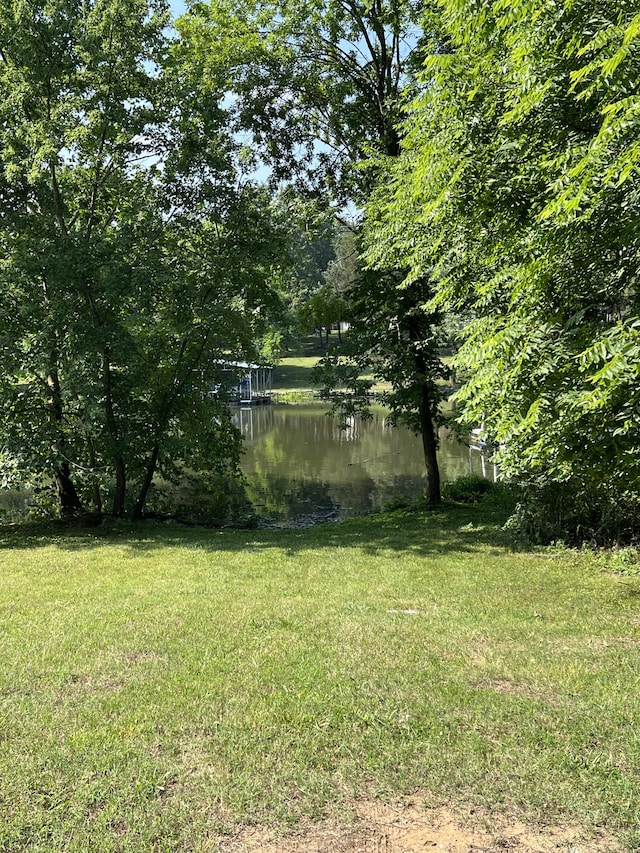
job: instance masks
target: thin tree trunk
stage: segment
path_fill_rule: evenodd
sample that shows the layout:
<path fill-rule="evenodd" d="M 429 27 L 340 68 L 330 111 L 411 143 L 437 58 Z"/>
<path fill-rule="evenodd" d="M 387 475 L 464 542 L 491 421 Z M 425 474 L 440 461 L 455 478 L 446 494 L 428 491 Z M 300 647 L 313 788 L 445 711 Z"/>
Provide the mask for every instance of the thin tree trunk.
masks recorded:
<path fill-rule="evenodd" d="M 102 497 L 99 484 L 95 483 L 93 487 L 93 496 L 94 510 L 97 515 L 100 516 L 102 515 L 103 509 Z"/>
<path fill-rule="evenodd" d="M 114 516 L 121 517 L 124 513 L 126 493 L 126 468 L 120 447 L 120 438 L 113 403 L 113 392 L 112 388 L 109 347 L 105 346 L 102 353 L 102 362 L 105 420 L 114 451 L 113 456 L 113 463 L 116 482 L 112 510 Z"/>
<path fill-rule="evenodd" d="M 63 457 L 62 460 L 54 463 L 53 470 L 58 500 L 59 513 L 61 517 L 67 517 L 84 510 L 71 478 L 70 464 L 63 458 L 65 438 L 61 428 L 57 438 L 56 454 Z M 64 415 L 62 401 L 62 394 L 57 370 L 53 369 L 47 379 L 47 384 L 51 392 L 49 403 L 51 418 L 56 425 L 61 427 Z"/>
<path fill-rule="evenodd" d="M 102 516 L 103 508 L 102 496 L 100 490 L 100 486 L 98 482 L 94 482 L 92 489 L 93 497 L 93 503 L 94 511 L 98 516 Z M 94 472 L 97 467 L 97 462 L 92 442 L 89 435 L 87 438 L 87 450 L 91 466 Z"/>
<path fill-rule="evenodd" d="M 419 414 L 427 481 L 427 500 L 430 505 L 438 505 L 441 501 L 441 488 L 439 466 L 437 455 L 438 441 L 436 430 L 433 418 L 433 402 L 429 383 L 427 379 L 428 370 L 426 360 L 419 347 L 421 336 L 420 330 L 413 317 L 407 325 L 411 342 L 416 369 L 416 373 L 422 378 L 422 385 L 420 393 Z"/>
<path fill-rule="evenodd" d="M 179 369 L 183 362 L 183 358 L 187 348 L 188 339 L 183 338 L 178 358 L 175 367 L 172 381 L 169 386 L 170 390 L 166 390 L 159 408 L 160 413 L 154 437 L 154 443 L 152 449 L 132 514 L 132 521 L 142 520 L 147 497 L 156 471 L 163 434 L 168 422 L 176 400 L 182 388 L 182 384 L 179 380 Z M 193 364 L 194 368 L 199 364 L 207 342 L 207 336 L 205 336 L 200 345 L 199 351 Z"/>

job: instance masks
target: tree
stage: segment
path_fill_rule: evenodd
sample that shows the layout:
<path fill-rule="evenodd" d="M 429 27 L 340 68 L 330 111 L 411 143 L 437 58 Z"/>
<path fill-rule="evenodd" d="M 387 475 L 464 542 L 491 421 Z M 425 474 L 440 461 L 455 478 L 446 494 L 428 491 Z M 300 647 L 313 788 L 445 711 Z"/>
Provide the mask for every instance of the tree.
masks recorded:
<path fill-rule="evenodd" d="M 139 517 L 157 467 L 170 476 L 186 465 L 234 471 L 240 443 L 225 405 L 210 392 L 219 382 L 222 358 L 250 353 L 252 341 L 270 306 L 269 278 L 278 263 L 279 243 L 265 193 L 237 184 L 236 145 L 227 133 L 225 112 L 207 91 L 206 104 L 189 67 L 167 35 L 168 16 L 163 0 L 109 1 L 39 0 L 23 3 L 4 0 L 0 24 L 0 149 L 2 157 L 0 239 L 4 261 L 0 273 L 0 339 L 4 369 L 0 381 L 3 471 L 23 478 L 30 473 L 55 479 L 62 514 L 82 509 L 81 491 L 91 490 L 95 509 L 102 511 L 101 485 L 112 485 L 112 512 L 121 516 L 127 507 Z"/>
<path fill-rule="evenodd" d="M 325 323 L 325 299 L 322 294 L 325 271 L 335 255 L 333 244 L 335 221 L 330 212 L 320 210 L 316 204 L 288 190 L 279 194 L 278 204 L 289 223 L 291 248 L 293 261 L 288 279 L 284 284 L 283 297 L 288 307 L 291 323 L 296 332 L 306 334 L 315 330 L 319 331 L 321 347 L 323 327 Z"/>
<path fill-rule="evenodd" d="M 356 246 L 356 236 L 353 230 L 349 228 L 340 228 L 334 238 L 334 244 L 335 258 L 329 262 L 324 274 L 325 286 L 328 292 L 331 307 L 332 321 L 337 325 L 338 341 L 342 344 L 342 327 L 346 320 L 349 312 L 349 295 L 355 284 L 358 273 L 358 254 Z"/>
<path fill-rule="evenodd" d="M 329 345 L 329 336 L 334 325 L 339 325 L 340 321 L 345 315 L 346 307 L 343 299 L 329 286 L 325 284 L 313 293 L 301 306 L 298 312 L 298 320 L 302 331 L 309 331 L 314 330 L 318 332 L 320 346 Z M 339 341 L 341 336 L 339 330 Z"/>
<path fill-rule="evenodd" d="M 233 0 L 212 0 L 211 5 L 196 4 L 178 25 L 198 55 L 208 55 L 212 75 L 216 77 L 222 64 L 228 68 L 227 86 L 234 92 L 238 126 L 249 134 L 265 162 L 272 167 L 275 180 L 292 180 L 307 192 L 317 192 L 345 222 L 344 204 L 355 204 L 359 210 L 369 201 L 379 179 L 386 174 L 385 158 L 394 160 L 400 152 L 399 126 L 403 96 L 411 86 L 418 51 L 420 5 L 409 0 L 323 0 L 256 3 Z M 408 348 L 408 358 L 396 375 L 397 382 L 408 381 L 413 389 L 417 375 L 423 377 L 425 392 L 443 371 L 436 354 L 430 351 L 426 360 L 423 356 L 437 337 L 429 325 L 437 315 L 426 312 L 418 323 L 425 331 L 420 345 L 404 332 L 394 340 L 388 363 L 396 362 L 399 340 Z M 362 316 L 362 322 L 377 321 L 378 351 L 389 327 L 396 322 L 395 302 L 402 302 L 413 329 L 423 305 L 406 306 L 411 290 L 392 298 L 385 285 L 377 309 Z M 306 308 L 314 326 L 324 326 L 331 314 L 327 291 L 316 295 Z M 432 501 L 440 500 L 435 447 L 427 469 L 434 485 L 428 488 Z M 435 435 L 432 405 L 422 406 L 424 428 L 429 438 Z M 386 282 L 400 281 L 395 264 L 385 268 Z M 407 362 L 413 362 L 419 373 L 409 376 Z M 398 383 L 397 406 L 405 398 Z M 436 365 L 436 373 L 427 375 L 421 371 Z M 328 383 L 330 374 L 328 362 L 323 377 Z M 364 359 L 369 349 L 362 338 Z M 385 305 L 393 313 L 384 315 Z M 414 397 L 408 389 L 406 399 Z"/>
<path fill-rule="evenodd" d="M 233 95 L 237 129 L 245 133 L 262 160 L 273 169 L 275 180 L 296 179 L 307 188 L 318 188 L 325 199 L 330 192 L 337 206 L 347 202 L 361 203 L 371 186 L 371 177 L 357 167 L 370 149 L 394 155 L 400 150 L 397 131 L 401 94 L 410 76 L 410 61 L 415 47 L 419 5 L 405 0 L 311 0 L 254 2 L 250 0 L 212 0 L 211 4 L 195 3 L 176 25 L 202 64 L 203 73 L 216 80 L 226 75 L 225 86 Z"/>
<path fill-rule="evenodd" d="M 422 78 L 424 87 L 411 109 L 405 127 L 404 152 L 380 203 L 380 228 L 374 258 L 395 254 L 408 268 L 407 285 L 429 274 L 437 291 L 432 306 L 473 312 L 456 365 L 468 377 L 460 396 L 465 424 L 483 424 L 487 439 L 497 443 L 504 472 L 545 483 L 569 483 L 574 502 L 581 493 L 586 504 L 604 493 L 611 504 L 623 493 L 640 495 L 636 417 L 638 405 L 638 305 L 637 98 L 637 42 L 640 24 L 632 9 L 611 2 L 550 4 L 492 2 L 481 9 L 472 3 L 438 0 L 438 15 L 424 25 L 436 35 Z"/>
<path fill-rule="evenodd" d="M 377 380 L 391 387 L 379 395 L 382 402 L 390 407 L 392 423 L 403 423 L 421 437 L 427 478 L 426 497 L 430 504 L 440 503 L 440 476 L 437 455 L 438 439 L 437 428 L 442 422 L 439 405 L 442 397 L 436 380 L 448 377 L 448 371 L 438 356 L 440 343 L 438 336 L 439 318 L 424 311 L 425 293 L 430 294 L 428 281 L 414 282 L 410 287 L 401 287 L 400 276 L 391 272 L 361 269 L 348 296 L 349 335 L 340 353 L 328 354 L 315 369 L 316 381 L 321 387 L 321 396 L 333 396 L 333 411 L 344 420 L 355 414 L 368 417 L 373 385 Z M 373 379 L 361 379 L 363 373 L 373 375 Z"/>

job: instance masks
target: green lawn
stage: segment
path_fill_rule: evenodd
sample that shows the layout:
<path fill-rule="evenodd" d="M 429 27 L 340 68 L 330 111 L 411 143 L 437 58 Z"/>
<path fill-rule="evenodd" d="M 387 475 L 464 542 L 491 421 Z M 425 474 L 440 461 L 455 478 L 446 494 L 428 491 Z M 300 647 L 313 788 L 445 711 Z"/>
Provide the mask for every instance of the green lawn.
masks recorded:
<path fill-rule="evenodd" d="M 314 356 L 291 356 L 283 358 L 273 371 L 273 384 L 274 390 L 280 393 L 287 393 L 313 390 L 311 379 L 312 368 L 319 362 L 320 355 Z"/>
<path fill-rule="evenodd" d="M 326 353 L 328 349 L 319 346 L 317 337 L 308 336 L 302 339 L 298 347 L 280 360 L 273 370 L 273 388 L 277 396 L 284 397 L 305 394 L 311 397 L 315 389 L 311 379 L 313 368 Z M 387 391 L 392 388 L 389 382 L 376 382 L 373 389 L 377 392 Z M 339 348 L 337 337 L 333 332 L 331 343 L 331 348 Z M 373 380 L 373 370 L 361 374 L 361 378 Z M 449 363 L 451 358 L 447 355 L 442 361 Z M 348 332 L 343 335 L 347 340 Z"/>
<path fill-rule="evenodd" d="M 276 397 L 292 397 L 303 393 L 311 398 L 316 389 L 312 382 L 312 370 L 322 356 L 322 352 L 314 355 L 290 355 L 281 359 L 279 363 L 273 368 L 273 387 Z M 377 391 L 390 390 L 391 386 L 386 382 L 377 382 L 373 389 Z M 374 379 L 371 371 L 360 376 L 364 379 Z"/>
<path fill-rule="evenodd" d="M 218 531 L 149 526 L 63 534 L 7 529 L 0 532 L 0 851 L 18 851 L 216 851 L 219 836 L 246 822 L 286 825 L 305 817 L 344 816 L 352 797 L 391 799 L 417 790 L 429 805 L 471 806 L 541 825 L 546 822 L 581 824 L 587 836 L 597 825 L 605 828 L 634 851 L 640 842 L 640 580 L 620 558 L 557 550 L 513 551 L 500 530 L 501 517 L 482 507 L 430 514 L 396 513 L 303 531 Z"/>
<path fill-rule="evenodd" d="M 321 358 L 328 353 L 326 345 L 320 345 L 318 335 L 307 335 L 300 338 L 297 342 L 296 346 L 285 355 L 273 369 L 273 387 L 277 397 L 294 397 L 301 394 L 312 397 L 315 389 L 311 380 L 312 370 Z M 336 332 L 331 334 L 330 347 L 334 348 L 339 344 Z"/>

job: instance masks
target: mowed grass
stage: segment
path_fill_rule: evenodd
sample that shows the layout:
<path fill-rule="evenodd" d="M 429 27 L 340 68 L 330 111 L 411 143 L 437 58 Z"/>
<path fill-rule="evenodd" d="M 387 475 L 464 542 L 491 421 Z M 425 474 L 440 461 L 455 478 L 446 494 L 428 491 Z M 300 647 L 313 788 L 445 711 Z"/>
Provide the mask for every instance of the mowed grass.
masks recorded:
<path fill-rule="evenodd" d="M 603 826 L 632 850 L 640 843 L 640 577 L 611 573 L 614 558 L 556 550 L 513 551 L 500 530 L 501 516 L 481 507 L 422 514 L 401 512 L 303 531 L 211 531 L 141 526 L 94 533 L 2 532 L 0 545 L 0 851 L 216 851 L 221 835 L 244 823 L 288 825 L 303 817 L 344 816 L 353 797 L 393 798 L 418 791 L 429 805 L 472 806 L 536 823 L 573 823 L 585 829 Z"/>
<path fill-rule="evenodd" d="M 312 371 L 318 362 L 327 352 L 327 347 L 319 345 L 318 335 L 308 335 L 300 338 L 294 347 L 283 356 L 274 367 L 272 380 L 274 390 L 280 394 L 293 394 L 301 392 L 313 393 Z M 338 338 L 333 335 L 331 342 L 332 346 L 336 343 Z"/>
<path fill-rule="evenodd" d="M 314 387 L 312 380 L 312 371 L 322 356 L 291 356 L 283 358 L 273 369 L 273 388 L 280 393 L 302 391 L 312 391 Z"/>
<path fill-rule="evenodd" d="M 318 355 L 307 355 L 301 356 L 293 355 L 282 358 L 273 370 L 273 390 L 279 396 L 306 393 L 310 396 L 318 390 L 312 381 L 313 369 L 322 357 Z M 390 382 L 376 382 L 373 389 L 378 392 L 391 390 Z M 373 371 L 369 371 L 361 374 L 362 379 L 374 380 Z"/>

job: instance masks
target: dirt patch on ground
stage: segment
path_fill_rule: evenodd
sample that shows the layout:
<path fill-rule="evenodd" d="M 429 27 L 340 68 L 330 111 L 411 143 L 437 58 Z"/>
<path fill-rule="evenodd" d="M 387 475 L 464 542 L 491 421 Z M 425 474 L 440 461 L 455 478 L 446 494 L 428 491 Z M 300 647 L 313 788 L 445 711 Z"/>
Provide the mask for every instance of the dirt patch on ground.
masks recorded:
<path fill-rule="evenodd" d="M 353 805 L 356 818 L 353 825 L 341 827 L 327 822 L 308 824 L 284 835 L 258 827 L 247 828 L 233 838 L 220 841 L 219 853 L 431 853 L 542 853 L 619 853 L 622 849 L 613 838 L 603 832 L 587 837 L 578 828 L 552 827 L 536 830 L 519 823 L 512 823 L 475 812 L 466 816 L 444 809 L 423 809 L 417 801 L 389 805 L 361 800 Z"/>

